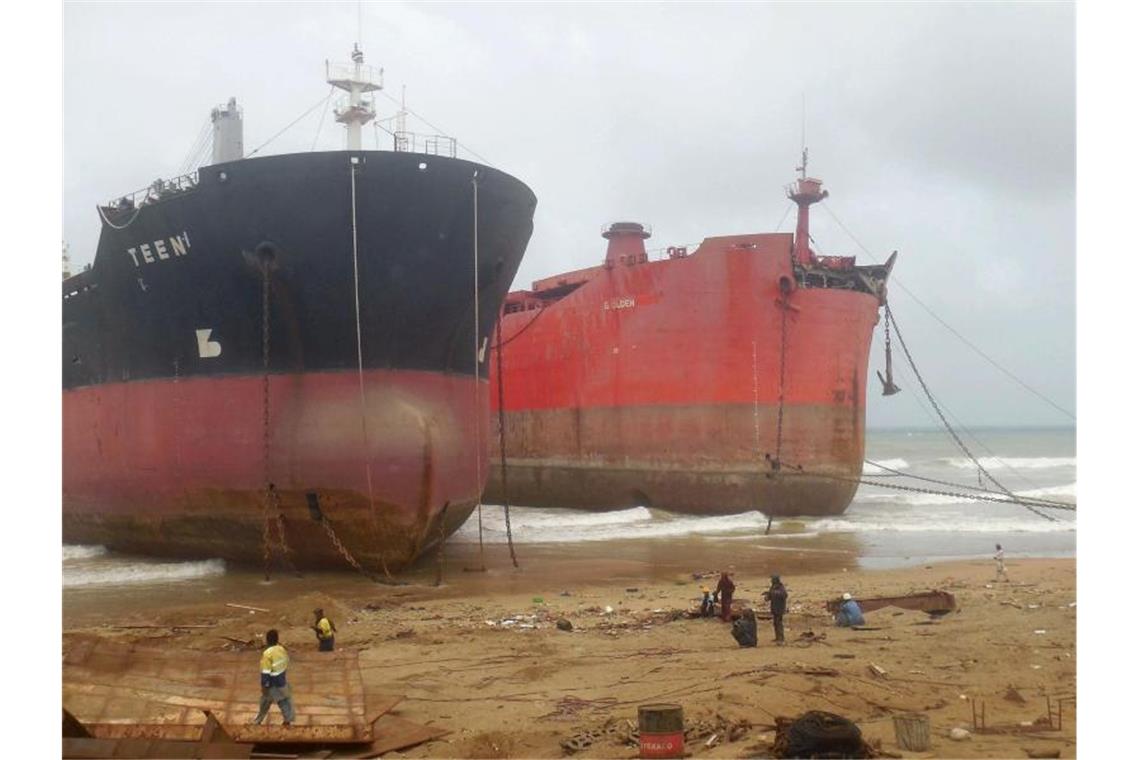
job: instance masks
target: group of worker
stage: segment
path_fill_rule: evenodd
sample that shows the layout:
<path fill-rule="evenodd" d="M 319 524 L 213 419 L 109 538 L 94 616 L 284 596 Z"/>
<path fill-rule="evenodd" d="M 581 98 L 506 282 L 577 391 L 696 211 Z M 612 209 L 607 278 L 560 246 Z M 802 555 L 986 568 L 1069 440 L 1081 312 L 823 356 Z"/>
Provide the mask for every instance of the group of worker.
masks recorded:
<path fill-rule="evenodd" d="M 755 613 L 750 609 L 743 610 L 740 617 L 734 622 L 732 618 L 732 602 L 736 587 L 734 582 L 732 568 L 722 571 L 714 592 L 706 585 L 701 586 L 702 596 L 699 614 L 703 617 L 713 617 L 716 613 L 716 604 L 720 604 L 720 617 L 723 622 L 733 622 L 733 634 L 743 646 L 756 646 L 756 630 Z M 774 642 L 781 646 L 785 643 L 783 620 L 787 607 L 787 590 L 778 575 L 772 574 L 770 588 L 764 592 L 764 599 L 768 601 L 775 635 Z"/>
<path fill-rule="evenodd" d="M 757 625 L 755 612 L 749 608 L 744 609 L 736 619 L 732 619 L 732 599 L 736 589 L 731 570 L 723 570 L 715 590 L 710 592 L 709 586 L 701 586 L 702 596 L 699 614 L 703 617 L 714 617 L 718 601 L 720 605 L 720 617 L 723 622 L 733 622 L 732 634 L 740 645 L 746 647 L 757 647 Z M 779 647 L 785 645 L 784 617 L 787 610 L 788 592 L 779 575 L 773 574 L 770 578 L 770 585 L 763 595 L 769 606 L 775 636 L 774 641 Z M 860 626 L 865 623 L 860 606 L 850 593 L 845 592 L 834 616 L 835 624 L 840 627 Z"/>
<path fill-rule="evenodd" d="M 291 726 L 295 715 L 292 699 L 292 692 L 287 680 L 286 672 L 289 665 L 289 656 L 287 650 L 279 641 L 279 632 L 275 629 L 270 629 L 265 636 L 266 647 L 262 654 L 260 662 L 261 678 L 261 695 L 258 713 L 253 722 L 259 726 L 267 716 L 270 708 L 273 704 L 277 705 L 282 714 L 285 726 Z M 319 651 L 330 652 L 334 650 L 336 627 L 319 607 L 314 612 L 315 620 L 311 628 L 315 632 Z"/>

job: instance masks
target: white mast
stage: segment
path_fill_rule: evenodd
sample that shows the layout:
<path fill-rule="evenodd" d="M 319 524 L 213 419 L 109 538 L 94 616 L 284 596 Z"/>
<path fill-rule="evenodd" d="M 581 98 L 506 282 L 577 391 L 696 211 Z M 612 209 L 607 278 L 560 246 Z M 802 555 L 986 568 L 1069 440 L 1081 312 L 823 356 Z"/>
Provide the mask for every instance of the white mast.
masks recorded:
<path fill-rule="evenodd" d="M 331 64 L 326 60 L 326 80 L 332 85 L 347 92 L 348 96 L 340 101 L 335 110 L 336 120 L 347 125 L 347 150 L 361 150 L 361 126 L 372 120 L 376 116 L 372 100 L 364 97 L 365 93 L 381 90 L 383 70 L 363 64 L 363 54 L 358 45 L 354 44 L 351 64 Z"/>
<path fill-rule="evenodd" d="M 212 164 L 218 164 L 242 159 L 244 154 L 243 137 L 242 112 L 236 103 L 236 99 L 231 97 L 226 105 L 214 108 L 211 112 L 211 120 L 213 127 L 212 154 Z"/>

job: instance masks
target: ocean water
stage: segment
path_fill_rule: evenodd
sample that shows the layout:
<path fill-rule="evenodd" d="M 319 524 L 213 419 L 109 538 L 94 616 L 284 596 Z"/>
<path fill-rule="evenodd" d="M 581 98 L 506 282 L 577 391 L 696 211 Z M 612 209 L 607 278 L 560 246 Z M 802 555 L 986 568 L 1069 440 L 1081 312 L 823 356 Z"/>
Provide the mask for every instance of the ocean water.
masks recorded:
<path fill-rule="evenodd" d="M 773 557 L 835 557 L 835 563 L 871 568 L 901 566 L 953 559 L 975 559 L 991 557 L 995 543 L 1002 543 L 1008 558 L 1075 556 L 1076 526 L 1075 511 L 1049 510 L 1049 521 L 1018 505 L 992 503 L 972 498 L 966 490 L 917 481 L 890 471 L 979 487 L 979 472 L 943 430 L 871 430 L 867 437 L 867 458 L 883 467 L 866 466 L 864 476 L 875 484 L 861 485 L 849 509 L 841 516 L 774 520 L 771 534 L 764 535 L 768 517 L 757 511 L 727 516 L 702 517 L 675 515 L 643 507 L 603 512 L 511 507 L 512 537 L 520 553 L 567 562 L 622 558 L 681 571 L 696 557 L 729 554 L 759 563 Z M 1076 501 L 1075 429 L 978 429 L 963 439 L 981 463 L 1004 486 L 1015 493 L 1071 503 Z M 252 585 L 259 574 L 253 569 L 228 568 L 222 561 L 166 562 L 117 555 L 97 546 L 63 546 L 63 584 L 66 598 L 78 599 L 97 591 L 169 593 L 169 589 L 213 593 L 224 578 L 240 575 Z M 501 555 L 507 539 L 504 509 L 485 504 L 481 519 L 484 545 Z M 474 557 L 481 529 L 477 512 L 448 542 L 446 550 L 451 556 Z M 959 496 L 890 489 L 886 485 L 905 485 L 967 494 Z M 411 574 L 429 575 L 434 563 L 427 557 Z"/>
<path fill-rule="evenodd" d="M 776 519 L 770 535 L 762 536 L 768 518 L 759 511 L 727 516 L 701 517 L 674 515 L 642 507 L 602 513 L 518 507 L 511 508 L 512 537 L 517 544 L 573 544 L 622 540 L 660 541 L 690 536 L 769 543 L 835 535 L 852 539 L 862 567 L 881 567 L 950 559 L 988 557 L 999 542 L 1009 557 L 1054 557 L 1075 555 L 1076 511 L 1042 510 L 1054 520 L 1045 519 L 1019 505 L 993 503 L 972 497 L 966 487 L 995 489 L 944 430 L 869 430 L 866 458 L 882 466 L 865 465 L 864 479 L 881 485 L 861 485 L 850 507 L 841 516 Z M 983 468 L 1009 490 L 1022 496 L 1076 503 L 1075 429 L 1006 429 L 976 430 L 962 439 Z M 483 542 L 506 542 L 505 515 L 500 507 L 483 506 Z M 453 538 L 454 542 L 478 542 L 478 522 L 473 516 Z M 896 490 L 886 486 L 909 486 L 964 495 Z M 964 488 L 918 481 L 907 474 L 959 484 Z"/>

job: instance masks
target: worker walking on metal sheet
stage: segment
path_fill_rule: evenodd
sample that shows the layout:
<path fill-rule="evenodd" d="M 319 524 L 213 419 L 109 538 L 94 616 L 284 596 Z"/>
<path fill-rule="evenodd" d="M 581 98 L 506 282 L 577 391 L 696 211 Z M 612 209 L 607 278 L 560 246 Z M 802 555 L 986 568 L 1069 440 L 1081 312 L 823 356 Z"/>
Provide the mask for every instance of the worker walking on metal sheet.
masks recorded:
<path fill-rule="evenodd" d="M 721 620 L 728 623 L 731 619 L 731 607 L 732 597 L 735 590 L 735 585 L 727 570 L 722 570 L 721 576 L 718 583 L 716 591 L 719 595 L 721 603 Z"/>
<path fill-rule="evenodd" d="M 770 587 L 764 594 L 764 598 L 769 601 L 775 635 L 774 641 L 780 645 L 784 645 L 784 633 L 783 618 L 787 608 L 787 591 L 781 580 L 779 575 L 772 575 Z"/>
<path fill-rule="evenodd" d="M 262 654 L 260 663 L 261 675 L 261 695 L 258 713 L 253 723 L 259 726 L 267 716 L 271 705 L 275 703 L 281 711 L 285 727 L 293 724 L 294 710 L 291 698 L 291 689 L 287 682 L 286 673 L 289 663 L 289 657 L 286 648 L 279 644 L 278 630 L 270 629 L 266 634 L 266 648 Z"/>
<path fill-rule="evenodd" d="M 996 575 L 995 580 L 1002 580 L 1009 581 L 1004 561 L 1004 550 L 1000 544 L 995 544 L 995 554 L 993 558 L 996 566 Z"/>
<path fill-rule="evenodd" d="M 312 627 L 316 634 L 318 642 L 319 651 L 333 651 L 334 647 L 336 627 L 325 614 L 322 608 L 314 609 L 315 623 Z"/>

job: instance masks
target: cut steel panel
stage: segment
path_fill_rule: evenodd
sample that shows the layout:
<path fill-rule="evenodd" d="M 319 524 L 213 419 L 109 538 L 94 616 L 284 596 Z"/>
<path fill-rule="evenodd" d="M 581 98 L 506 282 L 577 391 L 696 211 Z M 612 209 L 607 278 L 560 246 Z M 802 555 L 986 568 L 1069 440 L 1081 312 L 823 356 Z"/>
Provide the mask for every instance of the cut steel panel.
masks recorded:
<path fill-rule="evenodd" d="M 165 650 L 84 637 L 69 637 L 64 658 L 63 703 L 96 737 L 198 740 L 206 722 L 205 710 L 210 710 L 235 740 L 251 742 L 293 741 L 298 742 L 366 742 L 372 739 L 372 721 L 397 703 L 400 698 L 370 694 L 364 688 L 356 651 L 321 653 L 306 651 L 292 653 L 289 674 L 297 716 L 293 727 L 280 727 L 280 715 L 273 707 L 267 720 L 271 725 L 251 726 L 261 697 L 257 653 Z"/>

